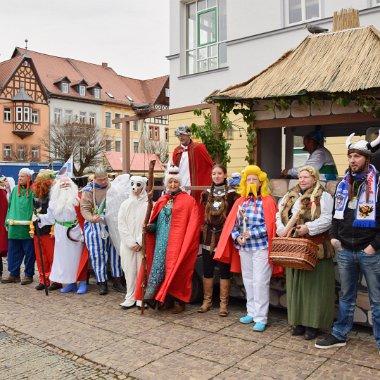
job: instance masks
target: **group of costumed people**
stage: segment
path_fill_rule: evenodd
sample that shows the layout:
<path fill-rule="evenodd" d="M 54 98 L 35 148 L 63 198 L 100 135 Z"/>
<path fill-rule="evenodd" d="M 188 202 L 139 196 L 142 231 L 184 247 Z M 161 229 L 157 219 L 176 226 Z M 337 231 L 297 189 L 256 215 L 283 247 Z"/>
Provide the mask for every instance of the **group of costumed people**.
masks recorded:
<path fill-rule="evenodd" d="M 53 224 L 55 240 L 54 257 L 46 257 L 45 272 L 51 285 L 64 284 L 62 291 L 85 292 L 85 281 L 81 278 L 86 246 L 93 266 L 100 294 L 108 293 L 107 262 L 110 262 L 115 291 L 123 291 L 121 277 L 124 271 L 127 287 L 125 297 L 120 306 L 125 309 L 148 306 L 159 309 L 171 309 L 175 313 L 182 313 L 191 297 L 193 271 L 200 246 L 203 263 L 203 301 L 198 313 L 208 313 L 213 305 L 214 277 L 215 267 L 219 266 L 220 280 L 219 316 L 226 317 L 229 313 L 228 306 L 232 272 L 241 272 L 247 297 L 246 312 L 240 319 L 241 324 L 252 325 L 252 331 L 262 332 L 267 328 L 271 277 L 286 275 L 288 321 L 292 328 L 292 335 L 303 336 L 305 340 L 315 339 L 321 330 L 329 329 L 334 322 L 335 282 L 333 258 L 336 253 L 341 283 L 338 318 L 329 335 L 315 344 L 318 349 L 343 346 L 352 327 L 358 280 L 361 271 L 365 277 L 368 287 L 375 340 L 380 349 L 380 312 L 378 298 L 380 286 L 380 208 L 378 200 L 378 174 L 370 162 L 372 152 L 379 143 L 380 138 L 371 143 L 363 140 L 353 143 L 347 139 L 349 169 L 338 186 L 334 199 L 321 184 L 319 171 L 313 165 L 304 165 L 297 170 L 298 183 L 284 195 L 277 205 L 271 196 L 267 175 L 258 165 L 248 165 L 228 181 L 226 167 L 213 163 L 203 144 L 192 142 L 190 128 L 181 125 L 176 132 L 181 144 L 175 150 L 164 177 L 165 190 L 151 209 L 151 192 L 147 193 L 147 181 L 145 177 L 124 175 L 110 185 L 106 171 L 102 168 L 96 169 L 93 181 L 83 188 L 80 202 L 76 185 L 67 177 L 55 181 L 50 191 L 42 192 L 36 180 L 34 209 L 38 208 L 35 227 L 39 229 L 40 242 L 51 237 Z M 34 261 L 28 255 L 28 245 L 14 240 L 30 239 L 29 227 L 16 221 L 30 220 L 33 214 L 32 191 L 20 172 L 19 183 L 9 197 L 9 206 L 5 224 L 8 229 L 8 254 L 15 255 L 8 258 L 9 282 L 20 281 L 19 265 L 25 255 L 25 282 L 32 277 Z M 291 229 L 293 236 L 308 239 L 318 246 L 318 260 L 314 270 L 284 268 L 272 264 L 270 257 L 273 239 L 277 236 L 288 236 Z M 189 190 L 186 186 L 208 186 L 203 192 Z M 86 221 L 80 228 L 80 213 Z M 43 199 L 48 192 L 49 202 Z"/>

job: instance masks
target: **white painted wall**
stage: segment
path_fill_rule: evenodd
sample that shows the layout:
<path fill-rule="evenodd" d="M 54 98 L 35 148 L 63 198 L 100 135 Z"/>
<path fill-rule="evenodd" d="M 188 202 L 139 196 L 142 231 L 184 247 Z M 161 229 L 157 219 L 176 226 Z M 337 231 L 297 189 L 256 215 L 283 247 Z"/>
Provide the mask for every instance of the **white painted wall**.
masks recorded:
<path fill-rule="evenodd" d="M 227 0 L 227 23 L 228 67 L 217 71 L 201 73 L 188 76 L 184 75 L 185 17 L 184 0 L 171 0 L 170 5 L 170 54 L 168 58 L 170 62 L 170 107 L 174 108 L 202 102 L 206 96 L 216 89 L 223 89 L 230 85 L 244 81 L 257 74 L 280 57 L 288 50 L 297 47 L 308 34 L 304 24 L 284 28 L 284 5 L 287 0 L 267 0 L 263 1 L 241 0 Z M 321 0 L 322 14 L 323 19 L 314 21 L 314 23 L 331 29 L 333 12 L 345 8 L 355 8 L 361 10 L 360 21 L 362 26 L 373 25 L 380 30 L 380 7 L 366 9 L 374 4 L 376 0 Z"/>
<path fill-rule="evenodd" d="M 54 123 L 54 112 L 55 108 L 59 108 L 63 110 L 62 115 L 64 118 L 64 110 L 72 110 L 73 115 L 78 115 L 78 119 L 81 112 L 86 112 L 88 120 L 90 113 L 96 113 L 96 127 L 101 128 L 102 124 L 102 109 L 101 105 L 99 105 L 88 103 L 81 103 L 77 101 L 73 101 L 51 98 L 49 100 L 49 104 L 50 124 Z"/>

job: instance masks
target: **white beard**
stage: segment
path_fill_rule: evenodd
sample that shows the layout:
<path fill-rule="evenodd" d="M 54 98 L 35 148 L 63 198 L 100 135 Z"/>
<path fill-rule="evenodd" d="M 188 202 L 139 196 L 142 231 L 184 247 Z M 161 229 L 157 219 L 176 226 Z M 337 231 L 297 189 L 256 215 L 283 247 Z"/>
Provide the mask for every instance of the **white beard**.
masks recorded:
<path fill-rule="evenodd" d="M 60 188 L 59 183 L 53 186 L 50 197 L 50 206 L 54 211 L 55 215 L 60 215 L 64 211 L 68 211 L 75 212 L 75 207 L 79 205 L 78 191 L 77 186 L 73 183 L 71 187 L 64 188 Z"/>

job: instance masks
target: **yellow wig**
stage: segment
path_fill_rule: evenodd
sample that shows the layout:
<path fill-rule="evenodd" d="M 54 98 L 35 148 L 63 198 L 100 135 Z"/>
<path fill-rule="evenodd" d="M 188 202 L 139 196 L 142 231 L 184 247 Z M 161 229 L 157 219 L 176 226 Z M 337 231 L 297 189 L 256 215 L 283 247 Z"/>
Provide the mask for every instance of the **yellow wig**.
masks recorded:
<path fill-rule="evenodd" d="M 248 191 L 246 182 L 249 175 L 257 175 L 258 178 L 261 184 L 260 193 L 263 197 L 270 195 L 269 180 L 268 182 L 267 174 L 263 171 L 256 165 L 250 165 L 246 166 L 242 173 L 242 177 L 240 182 L 238 191 L 237 191 L 242 197 L 248 196 L 247 190 Z"/>

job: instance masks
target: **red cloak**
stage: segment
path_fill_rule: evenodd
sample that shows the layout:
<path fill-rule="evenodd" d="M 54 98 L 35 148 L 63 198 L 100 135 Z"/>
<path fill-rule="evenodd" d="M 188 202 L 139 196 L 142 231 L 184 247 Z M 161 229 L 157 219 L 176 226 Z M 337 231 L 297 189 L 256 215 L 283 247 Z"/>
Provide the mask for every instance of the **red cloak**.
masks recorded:
<path fill-rule="evenodd" d="M 1 189 L 0 190 L 0 259 L 1 257 L 5 257 L 7 256 L 8 246 L 8 233 L 5 228 L 5 225 L 4 225 L 7 212 L 8 206 L 7 194 L 5 190 Z"/>
<path fill-rule="evenodd" d="M 234 246 L 231 236 L 232 229 L 234 228 L 238 211 L 238 206 L 242 205 L 247 198 L 245 197 L 241 197 L 236 200 L 225 222 L 217 247 L 214 257 L 214 259 L 225 263 L 231 264 L 231 272 L 241 272 L 240 259 L 238 250 Z M 272 240 L 276 235 L 276 224 L 275 226 L 277 208 L 276 204 L 271 196 L 262 197 L 264 213 L 264 218 L 267 230 L 268 238 L 268 261 L 271 265 L 269 254 L 272 244 Z M 281 267 L 273 264 L 272 276 L 282 276 L 285 270 Z"/>
<path fill-rule="evenodd" d="M 201 143 L 197 143 L 191 141 L 187 148 L 189 161 L 189 167 L 191 186 L 211 186 L 212 181 L 211 176 L 211 171 L 214 164 L 205 146 Z M 183 151 L 184 151 L 182 146 L 179 146 L 174 149 L 172 157 L 172 161 L 178 168 L 179 166 Z M 191 195 L 195 198 L 198 205 L 200 204 L 202 190 L 192 190 Z"/>
<path fill-rule="evenodd" d="M 84 244 L 79 264 L 78 268 L 77 277 L 77 281 L 87 281 L 88 273 L 88 257 L 89 255 L 88 250 L 86 244 Z M 84 228 L 84 219 L 80 211 L 80 205 L 79 205 L 75 207 L 79 224 L 83 232 Z M 81 195 L 78 196 L 81 197 Z"/>
<path fill-rule="evenodd" d="M 198 208 L 194 199 L 185 192 L 182 192 L 174 197 L 171 222 L 168 238 L 168 242 L 166 254 L 166 269 L 165 278 L 155 298 L 158 302 L 164 302 L 166 295 L 169 294 L 176 298 L 186 302 L 190 301 L 192 290 L 192 277 L 199 244 L 199 219 Z M 155 234 L 148 233 L 146 236 L 146 248 L 147 278 L 149 278 L 154 254 L 155 242 Z M 154 207 L 150 220 L 150 224 L 157 218 L 160 212 L 170 197 L 166 194 L 159 198 Z M 143 274 L 141 266 L 137 283 L 135 295 L 135 300 L 142 300 L 142 295 L 141 286 Z"/>

